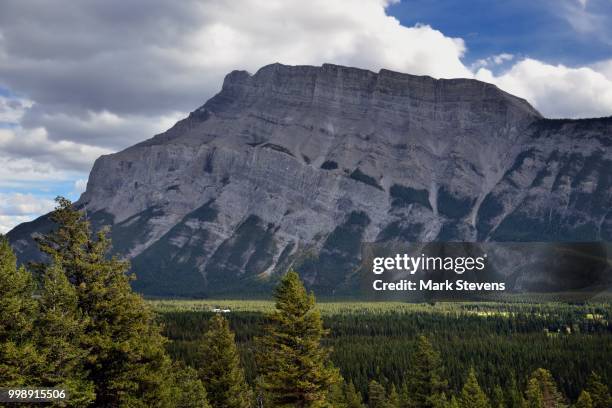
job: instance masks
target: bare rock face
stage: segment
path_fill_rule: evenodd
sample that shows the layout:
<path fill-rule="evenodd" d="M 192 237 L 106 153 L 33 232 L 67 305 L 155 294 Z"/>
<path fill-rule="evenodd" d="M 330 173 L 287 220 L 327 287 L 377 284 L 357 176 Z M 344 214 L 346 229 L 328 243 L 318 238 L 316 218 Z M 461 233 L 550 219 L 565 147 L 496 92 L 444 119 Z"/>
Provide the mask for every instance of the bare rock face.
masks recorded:
<path fill-rule="evenodd" d="M 332 291 L 349 282 L 358 262 L 361 242 L 382 241 L 573 241 L 612 240 L 612 186 L 612 118 L 581 120 L 546 120 L 525 101 L 504 92 L 491 84 L 465 79 L 439 80 L 382 70 L 378 73 L 327 64 L 320 67 L 272 64 L 251 75 L 241 70 L 227 74 L 221 92 L 166 132 L 116 154 L 99 157 L 93 168 L 86 191 L 77 203 L 96 224 L 111 224 L 115 251 L 130 258 L 137 277 L 136 288 L 150 295 L 205 295 L 262 289 L 271 278 L 291 265 L 301 271 L 312 286 Z M 33 256 L 30 234 L 50 227 L 46 217 L 19 226 L 8 234 L 22 260 Z"/>

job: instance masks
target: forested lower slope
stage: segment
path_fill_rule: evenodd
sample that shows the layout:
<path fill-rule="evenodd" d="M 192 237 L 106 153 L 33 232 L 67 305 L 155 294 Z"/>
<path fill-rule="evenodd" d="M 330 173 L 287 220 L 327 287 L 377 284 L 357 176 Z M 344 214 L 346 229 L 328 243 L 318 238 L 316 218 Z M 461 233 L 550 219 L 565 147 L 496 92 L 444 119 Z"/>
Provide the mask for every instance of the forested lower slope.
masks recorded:
<path fill-rule="evenodd" d="M 612 328 L 610 324 L 611 307 L 609 303 L 598 303 L 576 305 L 557 303 L 440 303 L 433 305 L 426 304 L 345 302 L 347 303 L 319 303 L 325 324 L 331 331 L 326 343 L 333 347 L 332 359 L 345 379 L 353 381 L 359 391 L 366 394 L 370 380 L 375 379 L 389 387 L 393 384 L 398 388 L 409 379 L 411 361 L 418 336 L 426 335 L 441 355 L 445 375 L 451 388 L 460 391 L 470 367 L 474 367 L 481 385 L 490 396 L 499 385 L 509 394 L 514 386 L 518 392 L 526 387 L 529 375 L 538 367 L 549 369 L 563 393 L 574 399 L 578 397 L 593 370 L 600 374 L 608 385 L 612 380 Z M 253 339 L 260 334 L 265 322 L 265 314 L 274 307 L 272 302 L 252 301 L 209 300 L 205 301 L 151 301 L 162 318 L 166 334 L 172 341 L 169 346 L 172 355 L 197 366 L 198 361 L 194 351 L 214 307 L 226 308 L 232 311 L 225 314 L 234 329 L 248 377 L 252 382 L 256 371 L 253 355 Z"/>

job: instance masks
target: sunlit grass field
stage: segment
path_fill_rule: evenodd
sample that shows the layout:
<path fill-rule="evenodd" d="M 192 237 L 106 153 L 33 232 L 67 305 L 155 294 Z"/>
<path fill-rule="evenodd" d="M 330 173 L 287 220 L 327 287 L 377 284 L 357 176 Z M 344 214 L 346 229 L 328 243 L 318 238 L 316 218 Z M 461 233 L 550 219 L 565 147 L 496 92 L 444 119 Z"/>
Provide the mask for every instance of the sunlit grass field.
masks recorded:
<path fill-rule="evenodd" d="M 508 317 L 519 314 L 550 317 L 555 316 L 562 317 L 571 315 L 575 318 L 608 321 L 612 308 L 612 304 L 608 302 L 598 302 L 575 304 L 570 304 L 559 302 L 545 302 L 537 303 L 524 301 L 518 302 L 440 302 L 432 304 L 428 303 L 385 302 L 331 301 L 318 301 L 317 306 L 324 316 L 328 316 L 340 314 L 377 314 L 398 313 L 402 314 L 419 313 L 428 313 L 459 316 L 466 315 L 475 315 L 483 317 L 498 316 L 504 316 Z M 234 299 L 194 300 L 157 300 L 147 300 L 158 313 L 184 312 L 212 312 L 216 309 L 229 310 L 229 313 L 247 312 L 262 313 L 270 313 L 274 308 L 274 300 L 238 300 Z"/>

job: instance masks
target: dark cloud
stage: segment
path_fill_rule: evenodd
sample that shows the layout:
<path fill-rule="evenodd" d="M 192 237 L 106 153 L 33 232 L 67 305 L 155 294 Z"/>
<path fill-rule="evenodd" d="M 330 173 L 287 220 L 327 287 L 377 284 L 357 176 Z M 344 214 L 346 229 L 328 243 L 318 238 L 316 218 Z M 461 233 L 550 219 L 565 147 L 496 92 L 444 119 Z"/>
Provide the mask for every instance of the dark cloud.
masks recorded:
<path fill-rule="evenodd" d="M 119 113 L 142 114 L 154 114 L 172 110 L 189 110 L 194 108 L 213 92 L 219 84 L 211 84 L 209 75 L 196 75 L 197 67 L 190 67 L 187 59 L 171 51 L 184 49 L 186 41 L 206 22 L 205 16 L 199 13 L 195 2 L 140 1 L 33 1 L 10 0 L 0 3 L 1 46 L 4 52 L 0 65 L 0 80 L 4 86 L 23 93 L 40 104 L 79 106 L 94 110 L 107 110 Z"/>
<path fill-rule="evenodd" d="M 97 112 L 72 106 L 61 107 L 53 106 L 48 106 L 37 104 L 26 110 L 20 122 L 23 127 L 30 129 L 42 127 L 46 130 L 49 141 L 70 141 L 78 143 L 86 142 L 93 145 L 114 150 L 148 138 L 170 127 L 183 116 L 183 113 L 170 111 L 163 115 L 136 115 L 128 114 L 123 116 L 107 111 Z"/>

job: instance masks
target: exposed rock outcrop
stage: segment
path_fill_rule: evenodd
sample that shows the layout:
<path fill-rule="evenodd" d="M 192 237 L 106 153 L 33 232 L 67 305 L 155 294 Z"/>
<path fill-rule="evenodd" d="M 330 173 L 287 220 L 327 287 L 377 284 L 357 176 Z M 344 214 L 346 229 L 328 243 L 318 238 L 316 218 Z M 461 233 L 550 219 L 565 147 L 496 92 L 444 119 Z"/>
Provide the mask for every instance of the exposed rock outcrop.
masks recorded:
<path fill-rule="evenodd" d="M 393 240 L 416 241 L 450 240 L 479 241 L 577 241 L 612 240 L 612 186 L 612 118 L 580 120 L 546 120 L 526 102 L 486 83 L 465 79 L 440 80 L 382 70 L 378 73 L 327 64 L 321 67 L 272 64 L 251 75 L 241 70 L 227 74 L 221 92 L 166 132 L 120 152 L 97 159 L 85 191 L 78 202 L 96 224 L 110 224 L 116 252 L 130 257 L 138 279 L 136 288 L 150 295 L 198 295 L 254 289 L 269 276 L 294 264 L 314 287 L 333 289 L 343 286 L 358 263 L 361 242 Z M 49 227 L 45 218 L 18 226 L 9 235 L 22 260 L 33 256 L 30 234 Z"/>

